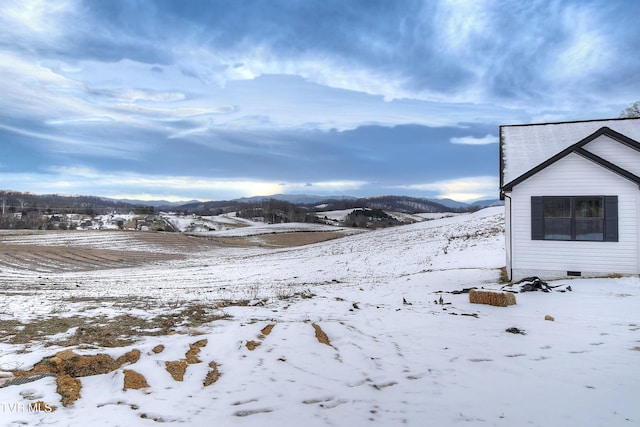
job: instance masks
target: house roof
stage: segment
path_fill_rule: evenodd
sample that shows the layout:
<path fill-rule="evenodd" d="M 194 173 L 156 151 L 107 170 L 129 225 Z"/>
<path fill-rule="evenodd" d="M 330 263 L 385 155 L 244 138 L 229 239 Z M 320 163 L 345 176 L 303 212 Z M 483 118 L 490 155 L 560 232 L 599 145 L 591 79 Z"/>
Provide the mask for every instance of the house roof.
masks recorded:
<path fill-rule="evenodd" d="M 564 150 L 515 179 L 503 185 L 502 190 L 510 191 L 516 185 L 561 159 L 572 153 L 577 154 L 625 178 L 634 182 L 640 186 L 640 177 L 583 148 L 587 144 L 597 138 L 604 135 L 613 139 L 640 152 L 640 143 L 606 127 L 602 127 L 592 134 L 578 142 L 568 147 Z"/>
<path fill-rule="evenodd" d="M 508 125 L 500 127 L 500 183 L 501 189 L 506 190 L 572 152 L 579 154 L 617 173 L 634 180 L 636 176 L 583 149 L 584 145 L 601 135 L 606 135 L 633 148 L 640 148 L 640 117 L 630 119 L 617 119 L 522 125 Z"/>

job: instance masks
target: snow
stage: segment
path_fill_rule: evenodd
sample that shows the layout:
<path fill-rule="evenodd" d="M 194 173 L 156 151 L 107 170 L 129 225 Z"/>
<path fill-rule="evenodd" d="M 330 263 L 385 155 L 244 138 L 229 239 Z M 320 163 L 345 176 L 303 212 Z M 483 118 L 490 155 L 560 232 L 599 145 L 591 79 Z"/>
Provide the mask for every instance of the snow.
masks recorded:
<path fill-rule="evenodd" d="M 603 120 L 576 122 L 527 125 L 502 126 L 501 131 L 504 166 L 503 173 L 503 182 L 507 184 L 566 148 L 580 141 L 605 126 L 640 142 L 640 119 L 613 119 L 611 120 Z"/>
<path fill-rule="evenodd" d="M 177 230 L 183 232 L 197 232 L 233 229 L 238 227 L 255 226 L 261 224 L 247 219 L 236 217 L 236 212 L 213 216 L 181 215 L 171 213 L 166 213 L 162 214 L 163 219 L 171 224 Z"/>
<path fill-rule="evenodd" d="M 130 268 L 76 272 L 53 272 L 45 279 L 59 284 L 41 294 L 37 285 L 40 274 L 5 266 L 0 272 L 6 290 L 0 302 L 1 317 L 27 320 L 36 317 L 127 313 L 152 317 L 178 301 L 202 301 L 214 308 L 218 301 L 244 299 L 267 301 L 259 306 L 230 306 L 220 309 L 231 317 L 172 335 L 146 337 L 127 347 L 111 349 L 73 348 L 79 354 L 107 353 L 117 357 L 134 348 L 143 353 L 139 361 L 110 373 L 82 378 L 81 398 L 68 408 L 61 405 L 54 378 L 0 388 L 0 424 L 121 426 L 169 424 L 195 426 L 295 426 L 394 425 L 427 426 L 588 426 L 639 425 L 640 411 L 636 401 L 640 388 L 635 368 L 640 360 L 640 281 L 637 277 L 586 279 L 553 282 L 570 284 L 573 292 L 536 292 L 517 294 L 517 305 L 504 308 L 469 303 L 468 295 L 447 293 L 474 286 L 500 290 L 499 270 L 504 264 L 503 208 L 489 208 L 478 212 L 368 232 L 297 248 L 211 248 L 193 252 L 184 258 Z M 41 344 L 19 345 L 0 342 L 0 368 L 26 368 L 64 348 Z M 106 245 L 111 238 L 117 247 L 127 245 L 126 232 L 84 232 L 52 235 L 67 236 L 62 245 Z M 203 362 L 189 365 L 183 382 L 174 381 L 164 368 L 164 362 L 183 359 L 191 343 L 208 339 L 198 356 Z M 95 306 L 81 301 L 91 295 L 103 295 L 127 301 L 137 297 L 151 301 L 145 310 L 132 311 L 128 304 Z M 123 390 L 123 368 L 143 373 L 151 387 L 140 390 Z M 58 406 L 51 414 L 10 410 L 33 398 Z M 50 233 L 13 235 L 13 245 L 22 237 L 32 244 L 54 244 Z M 218 363 L 221 379 L 207 387 L 202 385 L 211 361 Z M 321 327 L 330 340 L 330 346 L 316 341 L 312 322 Z M 134 250 L 157 250 L 157 246 L 137 243 Z M 504 331 L 512 326 L 525 331 L 525 336 Z M 254 351 L 245 347 L 248 340 L 261 343 Z M 269 324 L 275 325 L 268 336 L 260 331 Z M 151 352 L 158 343 L 166 346 L 162 353 Z M 554 316 L 554 322 L 543 320 L 546 314 Z M 445 305 L 436 303 L 441 295 Z"/>

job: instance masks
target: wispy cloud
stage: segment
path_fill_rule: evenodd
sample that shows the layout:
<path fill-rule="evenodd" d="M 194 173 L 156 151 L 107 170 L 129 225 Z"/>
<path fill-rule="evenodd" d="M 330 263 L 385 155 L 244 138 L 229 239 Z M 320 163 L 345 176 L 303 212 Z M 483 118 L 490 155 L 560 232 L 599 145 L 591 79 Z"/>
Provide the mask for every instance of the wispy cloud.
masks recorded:
<path fill-rule="evenodd" d="M 165 199 L 187 200 L 192 199 L 207 200 L 225 198 L 237 198 L 245 196 L 263 196 L 281 193 L 293 193 L 313 189 L 314 194 L 340 194 L 344 191 L 356 190 L 368 183 L 359 181 L 280 182 L 247 178 L 232 178 L 183 175 L 184 176 L 146 174 L 126 172 L 115 172 L 107 173 L 87 166 L 51 166 L 41 173 L 7 173 L 2 176 L 8 188 L 27 191 L 23 186 L 26 184 L 30 191 L 38 193 L 54 193 L 74 189 L 75 194 L 90 194 L 112 198 Z"/>
<path fill-rule="evenodd" d="M 459 201 L 471 201 L 486 198 L 497 198 L 499 185 L 497 177 L 491 176 L 480 176 L 476 177 L 469 177 L 438 181 L 404 186 L 400 186 L 399 188 L 432 192 L 436 192 L 436 197 L 441 198 L 447 198 Z"/>
<path fill-rule="evenodd" d="M 436 0 L 376 1 L 365 0 L 308 2 L 271 0 L 268 7 L 257 7 L 251 2 L 157 2 L 58 0 L 0 1 L 0 132 L 3 138 L 3 169 L 36 177 L 45 165 L 86 165 L 108 179 L 91 187 L 104 192 L 162 192 L 153 182 L 187 193 L 193 184 L 175 177 L 187 177 L 211 189 L 211 197 L 226 197 L 225 187 L 250 192 L 262 182 L 269 189 L 285 191 L 308 190 L 363 193 L 378 193 L 393 188 L 419 193 L 466 197 L 494 192 L 488 185 L 476 191 L 466 176 L 487 176 L 497 170 L 496 133 L 499 124 L 527 122 L 538 119 L 569 120 L 614 117 L 640 92 L 638 42 L 640 31 L 634 20 L 640 12 L 640 3 L 603 0 L 552 2 L 545 0 L 518 2 Z M 61 171 L 48 170 L 47 181 L 68 188 L 86 188 Z M 30 162 L 14 156 L 35 156 L 39 160 Z M 154 178 L 138 181 L 126 176 Z"/>
<path fill-rule="evenodd" d="M 498 143 L 498 137 L 490 134 L 488 134 L 483 137 L 466 136 L 462 137 L 455 137 L 451 138 L 450 142 L 454 144 L 473 145 L 482 145 Z"/>

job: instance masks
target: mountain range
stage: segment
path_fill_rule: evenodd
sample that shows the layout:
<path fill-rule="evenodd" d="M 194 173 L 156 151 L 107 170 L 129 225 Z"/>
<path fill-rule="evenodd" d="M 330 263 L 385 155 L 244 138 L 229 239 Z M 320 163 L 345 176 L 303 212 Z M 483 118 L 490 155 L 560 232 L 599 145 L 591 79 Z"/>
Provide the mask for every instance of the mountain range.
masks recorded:
<path fill-rule="evenodd" d="M 38 195 L 31 193 L 7 191 L 0 190 L 0 213 L 33 211 L 50 212 L 97 212 L 141 210 L 147 212 L 151 209 L 158 211 L 181 211 L 191 213 L 212 213 L 225 212 L 241 209 L 269 200 L 277 200 L 310 210 L 317 211 L 356 208 L 374 208 L 411 213 L 426 212 L 471 211 L 490 206 L 501 205 L 501 200 L 483 200 L 469 204 L 448 199 L 432 199 L 390 195 L 361 198 L 346 196 L 325 196 L 301 194 L 278 194 L 267 196 L 259 196 L 220 201 L 201 201 L 195 200 L 179 202 L 172 202 L 161 200 L 112 199 L 93 196 L 63 195 L 54 194 Z"/>

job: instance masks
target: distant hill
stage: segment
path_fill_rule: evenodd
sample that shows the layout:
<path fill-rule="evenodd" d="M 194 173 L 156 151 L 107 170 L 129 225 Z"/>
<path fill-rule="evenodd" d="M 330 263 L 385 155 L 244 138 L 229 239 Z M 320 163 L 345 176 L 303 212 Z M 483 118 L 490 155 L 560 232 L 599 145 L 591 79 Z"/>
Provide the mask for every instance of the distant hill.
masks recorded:
<path fill-rule="evenodd" d="M 464 212 L 477 210 L 486 207 L 504 204 L 499 200 L 484 200 L 469 204 L 447 199 L 432 199 L 390 195 L 362 198 L 347 196 L 325 196 L 298 194 L 278 194 L 270 196 L 260 196 L 219 201 L 191 201 L 184 203 L 169 202 L 160 200 L 150 201 L 123 199 L 114 199 L 91 196 L 50 194 L 40 195 L 24 192 L 0 191 L 0 214 L 35 211 L 43 213 L 79 213 L 98 214 L 116 211 L 120 213 L 134 211 L 149 213 L 156 211 L 177 211 L 212 215 L 229 212 L 253 209 L 269 200 L 277 200 L 292 205 L 286 208 L 294 212 L 293 206 L 299 207 L 308 212 L 316 212 L 345 209 L 366 208 L 408 213 Z"/>
<path fill-rule="evenodd" d="M 195 200 L 172 202 L 164 200 L 147 200 L 127 199 L 123 199 L 101 198 L 106 201 L 119 202 L 137 206 L 165 207 L 174 206 L 179 206 L 192 203 L 201 203 L 197 200 Z"/>
<path fill-rule="evenodd" d="M 475 202 L 470 205 L 475 206 L 476 206 L 480 208 L 483 208 L 495 206 L 502 206 L 504 205 L 504 201 L 497 199 L 489 199 L 487 200 L 483 200 Z"/>
<path fill-rule="evenodd" d="M 491 200 L 476 202 L 472 204 L 468 204 L 447 199 L 431 199 L 402 196 L 381 196 L 362 198 L 358 198 L 347 196 L 330 197 L 311 195 L 294 195 L 279 194 L 270 196 L 261 196 L 222 201 L 194 202 L 176 206 L 163 206 L 158 209 L 183 211 L 188 213 L 213 214 L 244 210 L 257 207 L 267 201 L 276 200 L 317 212 L 336 210 L 362 208 L 379 209 L 407 213 L 465 212 L 478 210 L 482 208 L 501 204 L 500 200 Z"/>
<path fill-rule="evenodd" d="M 289 202 L 295 204 L 316 204 L 328 200 L 353 200 L 357 198 L 350 196 L 324 196 L 300 194 L 277 194 L 275 195 L 246 197 L 232 200 L 235 201 L 249 203 L 258 202 L 271 199 Z"/>
<path fill-rule="evenodd" d="M 46 213 L 71 213 L 98 214 L 116 211 L 123 212 L 134 211 L 141 208 L 141 205 L 137 203 L 129 203 L 119 200 L 106 199 L 93 196 L 49 194 L 40 195 L 26 192 L 19 192 L 0 190 L 0 214 L 35 212 Z"/>

